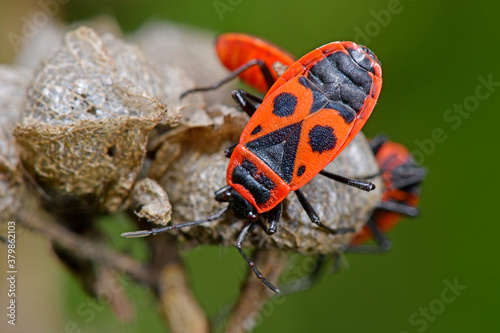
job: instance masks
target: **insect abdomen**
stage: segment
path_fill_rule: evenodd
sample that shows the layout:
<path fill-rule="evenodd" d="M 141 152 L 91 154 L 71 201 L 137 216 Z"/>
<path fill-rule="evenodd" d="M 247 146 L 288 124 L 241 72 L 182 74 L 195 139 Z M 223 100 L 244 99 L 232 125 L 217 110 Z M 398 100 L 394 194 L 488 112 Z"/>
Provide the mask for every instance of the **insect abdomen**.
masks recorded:
<path fill-rule="evenodd" d="M 343 108 L 349 110 L 358 114 L 362 108 L 366 98 L 370 93 L 373 82 L 369 72 L 373 71 L 373 67 L 366 65 L 368 69 L 362 67 L 356 62 L 352 56 L 353 52 L 360 52 L 352 48 L 349 54 L 339 51 L 333 53 L 317 63 L 309 70 L 307 78 L 313 82 L 319 89 L 323 91 L 328 99 Z M 367 62 L 361 59 L 362 63 Z M 365 55 L 363 59 L 367 59 Z"/>

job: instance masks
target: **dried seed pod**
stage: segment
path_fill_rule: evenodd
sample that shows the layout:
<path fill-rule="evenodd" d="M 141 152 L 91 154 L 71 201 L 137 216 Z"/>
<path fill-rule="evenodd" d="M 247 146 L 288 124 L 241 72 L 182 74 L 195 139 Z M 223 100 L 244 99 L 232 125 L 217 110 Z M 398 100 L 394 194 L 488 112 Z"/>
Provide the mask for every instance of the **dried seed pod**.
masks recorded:
<path fill-rule="evenodd" d="M 153 222 L 157 224 L 165 225 L 171 220 L 171 206 L 167 194 L 160 185 L 150 178 L 145 178 L 136 183 L 131 193 L 132 199 L 132 208 L 134 208 L 137 216 Z"/>
<path fill-rule="evenodd" d="M 180 129 L 168 138 L 168 145 L 176 144 L 181 148 L 178 157 L 172 160 L 159 182 L 166 189 L 173 207 L 172 223 L 176 224 L 184 222 L 202 219 L 220 210 L 224 205 L 213 200 L 213 192 L 226 185 L 226 170 L 228 162 L 223 153 L 226 146 L 237 141 L 245 122 L 241 113 L 229 107 L 219 111 L 214 108 L 211 114 L 224 113 L 223 120 L 211 126 Z M 381 181 L 378 176 L 372 180 L 378 187 L 374 191 L 366 192 L 339 183 L 318 175 L 302 188 L 305 194 L 327 226 L 345 228 L 353 227 L 360 231 L 381 195 Z M 348 243 L 353 234 L 332 235 L 312 224 L 295 195 L 291 194 L 284 200 L 284 213 L 277 233 L 272 236 L 266 235 L 262 229 L 256 228 L 247 239 L 246 245 L 252 244 L 261 247 L 274 247 L 296 251 L 303 254 L 321 254 L 332 253 Z M 325 170 L 354 178 L 361 178 L 376 174 L 378 170 L 374 157 L 363 135 L 359 134 L 349 145 Z M 230 211 L 222 220 L 176 231 L 193 245 L 201 243 L 208 244 L 234 245 L 238 234 L 246 222 L 236 219 Z M 155 160 L 154 165 L 162 162 Z"/>
<path fill-rule="evenodd" d="M 120 41 L 109 35 L 99 37 L 91 29 L 83 27 L 66 34 L 63 46 L 42 63 L 35 72 L 34 78 L 27 92 L 27 101 L 21 124 L 15 130 L 16 140 L 23 149 L 21 155 L 24 164 L 34 179 L 59 202 L 68 198 L 98 211 L 112 212 L 124 207 L 126 198 L 142 165 L 145 156 L 148 132 L 160 122 L 175 123 L 178 119 L 178 114 L 166 113 L 166 106 L 159 102 L 164 96 L 161 79 L 152 65 L 144 58 L 139 50 Z"/>
<path fill-rule="evenodd" d="M 18 170 L 19 159 L 15 145 L 15 140 L 13 136 L 12 131 L 21 113 L 25 99 L 25 91 L 29 74 L 28 70 L 18 67 L 14 67 L 0 66 L 0 223 L 6 222 L 12 219 L 15 213 L 20 207 L 24 191 L 24 187 L 22 182 L 22 178 Z"/>

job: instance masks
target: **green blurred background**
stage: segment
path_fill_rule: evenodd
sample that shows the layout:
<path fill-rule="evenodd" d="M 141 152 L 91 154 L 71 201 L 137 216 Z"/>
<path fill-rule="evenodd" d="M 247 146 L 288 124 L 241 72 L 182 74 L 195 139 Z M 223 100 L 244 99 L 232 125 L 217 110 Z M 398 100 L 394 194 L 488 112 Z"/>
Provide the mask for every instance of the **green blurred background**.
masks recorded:
<path fill-rule="evenodd" d="M 377 54 L 383 66 L 384 84 L 378 106 L 363 131 L 368 137 L 383 132 L 410 148 L 429 171 L 423 190 L 420 218 L 403 223 L 390 234 L 395 248 L 386 255 L 347 255 L 349 266 L 336 275 L 325 274 L 317 286 L 306 292 L 286 297 L 285 301 L 267 306 L 265 318 L 254 332 L 500 332 L 500 294 L 498 250 L 496 246 L 500 233 L 498 213 L 498 151 L 498 106 L 500 101 L 499 24 L 500 3 L 491 1 L 361 0 L 357 1 L 241 0 L 174 1 L 160 0 L 71 0 L 61 7 L 60 17 L 69 22 L 91 18 L 99 13 L 115 17 L 125 32 L 133 31 L 149 19 L 162 19 L 185 23 L 218 33 L 236 31 L 257 35 L 272 41 L 296 55 L 301 55 L 329 41 L 352 40 L 368 46 Z M 34 262 L 34 267 L 46 271 L 43 280 L 33 279 L 18 288 L 30 293 L 30 304 L 20 304 L 18 320 L 40 320 L 35 328 L 40 332 L 77 332 L 71 322 L 82 332 L 162 332 L 162 324 L 151 297 L 138 287 L 130 287 L 139 307 L 138 318 L 134 325 L 122 325 L 116 322 L 109 309 L 89 300 L 68 273 L 51 257 L 38 253 L 34 246 L 48 247 L 37 237 L 28 236 L 20 243 L 25 249 L 20 260 Z M 242 259 L 234 250 L 212 247 L 196 250 L 186 255 L 194 289 L 203 307 L 211 314 L 236 296 L 238 284 L 243 276 L 235 271 Z M 1 8 L 2 61 L 8 63 L 14 54 L 5 38 L 8 31 L 19 31 L 26 8 L 37 8 L 39 1 L 13 2 L 2 1 Z M 445 291 L 446 281 L 468 287 L 448 303 L 439 300 L 454 295 Z M 78 313 L 77 309 L 86 303 L 93 304 L 95 319 Z M 481 79 L 494 81 L 486 87 Z M 461 107 L 464 113 L 454 112 Z"/>

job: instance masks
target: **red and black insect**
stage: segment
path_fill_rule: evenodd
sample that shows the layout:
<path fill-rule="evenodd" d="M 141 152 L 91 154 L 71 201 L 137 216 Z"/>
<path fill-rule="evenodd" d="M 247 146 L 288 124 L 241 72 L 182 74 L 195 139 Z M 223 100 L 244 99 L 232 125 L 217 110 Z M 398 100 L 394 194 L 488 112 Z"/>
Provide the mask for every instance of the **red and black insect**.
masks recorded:
<path fill-rule="evenodd" d="M 292 65 L 296 61 L 295 57 L 279 47 L 269 42 L 259 38 L 239 33 L 227 33 L 218 36 L 215 47 L 218 56 L 223 65 L 232 72 L 237 73 L 240 79 L 262 93 L 266 93 L 270 89 L 269 81 L 275 82 L 278 76 L 272 68 L 275 63 L 280 63 L 287 67 Z M 271 76 L 271 80 L 265 76 Z M 247 67 L 254 67 L 246 70 Z M 255 68 L 256 65 L 261 68 Z"/>
<path fill-rule="evenodd" d="M 393 142 L 387 141 L 386 137 L 380 136 L 370 140 L 370 146 L 375 155 L 384 183 L 384 189 L 382 200 L 378 205 L 364 228 L 354 236 L 348 249 L 349 252 L 383 252 L 388 251 L 391 247 L 391 243 L 385 234 L 394 227 L 402 220 L 404 216 L 413 217 L 418 216 L 418 211 L 417 207 L 419 200 L 421 182 L 425 179 L 426 169 L 417 165 L 409 151 L 403 145 Z M 372 238 L 377 243 L 377 247 L 373 247 L 362 245 Z"/>
<path fill-rule="evenodd" d="M 221 211 L 203 220 L 148 230 L 124 233 L 123 237 L 138 237 L 147 236 L 174 229 L 205 223 L 220 218 L 230 207 L 238 218 L 246 218 L 249 222 L 238 236 L 236 247 L 260 280 L 273 291 L 278 292 L 277 288 L 267 281 L 243 250 L 241 245 L 248 231 L 259 223 L 268 235 L 276 233 L 282 210 L 282 202 L 291 191 L 295 191 L 301 204 L 313 223 L 332 234 L 350 232 L 354 230 L 333 228 L 324 225 L 300 189 L 305 184 L 318 173 L 335 180 L 368 191 L 374 189 L 374 185 L 369 182 L 351 179 L 323 171 L 324 167 L 336 157 L 358 133 L 372 112 L 380 93 L 382 81 L 380 64 L 374 54 L 367 48 L 351 42 L 334 42 L 325 45 L 307 54 L 291 65 L 274 84 L 269 80 L 268 84 L 271 88 L 263 100 L 243 90 L 233 90 L 233 98 L 250 117 L 238 143 L 227 148 L 226 156 L 231 157 L 227 171 L 227 185 L 215 193 L 215 200 L 222 202 L 228 202 L 228 206 Z"/>
<path fill-rule="evenodd" d="M 231 75 L 219 81 L 212 86 L 192 89 L 185 92 L 181 95 L 181 98 L 193 92 L 208 91 L 215 89 L 237 77 L 261 93 L 265 94 L 271 87 L 278 78 L 278 76 L 273 68 L 274 63 L 279 63 L 287 67 L 291 66 L 296 60 L 294 56 L 272 43 L 257 37 L 239 33 L 226 33 L 218 36 L 215 44 L 215 48 L 220 61 L 227 69 L 231 71 Z"/>
<path fill-rule="evenodd" d="M 365 226 L 353 237 L 350 244 L 345 248 L 344 252 L 353 253 L 383 253 L 389 251 L 391 247 L 391 241 L 385 234 L 393 228 L 406 217 L 416 217 L 418 213 L 418 205 L 420 193 L 420 186 L 426 175 L 426 169 L 417 165 L 409 151 L 401 144 L 389 141 L 383 136 L 378 136 L 368 142 L 374 154 L 382 176 L 384 185 L 384 190 L 381 202 L 377 205 Z M 284 294 L 290 294 L 306 290 L 316 283 L 319 277 L 327 256 L 323 255 L 316 258 L 316 264 L 311 274 L 303 278 L 281 286 Z M 333 255 L 335 273 L 339 268 L 340 258 L 339 253 Z M 369 240 L 374 240 L 377 245 L 366 244 Z"/>

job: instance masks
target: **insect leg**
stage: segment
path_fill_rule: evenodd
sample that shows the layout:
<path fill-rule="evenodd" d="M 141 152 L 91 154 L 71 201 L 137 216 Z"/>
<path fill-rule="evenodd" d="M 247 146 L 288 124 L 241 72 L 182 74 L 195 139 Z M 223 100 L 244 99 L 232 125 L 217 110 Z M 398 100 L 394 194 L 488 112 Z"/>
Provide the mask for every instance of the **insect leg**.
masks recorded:
<path fill-rule="evenodd" d="M 297 196 L 300 203 L 313 223 L 326 230 L 332 234 L 339 234 L 351 232 L 354 232 L 354 228 L 332 228 L 327 226 L 322 223 L 318 215 L 312 206 L 299 188 L 295 192 Z"/>
<path fill-rule="evenodd" d="M 341 252 L 334 252 L 332 256 L 333 258 L 333 264 L 331 272 L 332 274 L 336 274 L 340 271 L 342 258 L 342 252 L 346 251 L 344 250 L 346 249 L 342 249 Z"/>
<path fill-rule="evenodd" d="M 251 117 L 257 109 L 260 104 L 262 103 L 262 99 L 252 94 L 245 91 L 246 90 L 237 89 L 232 92 L 232 96 L 235 101 L 242 109 L 244 111 Z"/>
<path fill-rule="evenodd" d="M 383 201 L 378 204 L 376 208 L 379 209 L 387 211 L 395 212 L 403 215 L 411 217 L 415 217 L 418 216 L 419 211 L 417 208 L 410 206 L 409 205 L 391 201 Z"/>
<path fill-rule="evenodd" d="M 228 202 L 231 195 L 232 190 L 231 186 L 226 186 L 220 189 L 215 192 L 215 200 L 219 202 Z"/>
<path fill-rule="evenodd" d="M 237 142 L 233 144 L 232 144 L 225 149 L 224 152 L 225 157 L 230 158 L 234 150 L 238 144 L 238 142 Z"/>
<path fill-rule="evenodd" d="M 282 213 L 282 203 L 279 203 L 278 205 L 268 212 L 267 219 L 267 226 L 265 232 L 269 235 L 270 235 L 274 234 L 277 230 L 279 225 L 279 221 L 281 217 Z"/>
<path fill-rule="evenodd" d="M 196 92 L 210 91 L 214 90 L 236 78 L 238 75 L 254 66 L 258 66 L 265 79 L 267 84 L 268 84 L 269 88 L 274 84 L 274 79 L 271 73 L 271 71 L 267 66 L 264 61 L 257 59 L 253 59 L 248 62 L 244 64 L 236 69 L 229 75 L 221 80 L 207 87 L 203 87 L 191 89 L 186 91 L 180 95 L 180 99 L 182 99 L 187 95 Z"/>
<path fill-rule="evenodd" d="M 375 185 L 371 182 L 353 179 L 342 176 L 322 170 L 318 173 L 320 174 L 331 179 L 356 188 L 366 191 L 370 191 L 374 189 L 375 189 Z"/>
<path fill-rule="evenodd" d="M 384 253 L 388 252 L 391 248 L 392 244 L 390 240 L 377 226 L 375 220 L 371 218 L 366 224 L 369 228 L 377 245 L 373 246 L 367 245 L 362 245 L 350 246 L 344 251 L 350 253 L 364 253 L 362 254 L 371 253 L 373 254 L 378 253 Z"/>
<path fill-rule="evenodd" d="M 402 189 L 406 187 L 414 186 L 420 184 L 424 179 L 427 173 L 426 169 L 422 167 L 417 167 L 413 165 L 409 166 L 407 165 L 403 165 L 393 171 L 393 175 L 398 174 L 403 174 L 403 176 L 396 177 L 401 179 L 398 179 L 393 182 L 392 186 L 398 189 Z M 406 170 L 400 168 L 405 168 L 406 166 Z"/>
<path fill-rule="evenodd" d="M 220 218 L 225 214 L 228 209 L 228 205 L 225 208 L 218 212 L 202 220 L 188 222 L 174 225 L 170 225 L 163 227 L 158 228 L 154 228 L 150 230 L 142 230 L 130 232 L 126 232 L 121 234 L 122 237 L 129 238 L 144 237 L 161 233 L 171 230 L 197 225 L 209 222 L 211 222 Z"/>
<path fill-rule="evenodd" d="M 239 235 L 237 240 L 236 247 L 245 260 L 248 264 L 253 270 L 258 279 L 260 279 L 264 285 L 276 293 L 279 293 L 279 290 L 272 284 L 264 278 L 262 274 L 258 269 L 253 262 L 243 250 L 242 247 L 242 243 L 245 237 L 249 231 L 255 224 L 253 223 L 248 223 L 242 230 Z"/>

